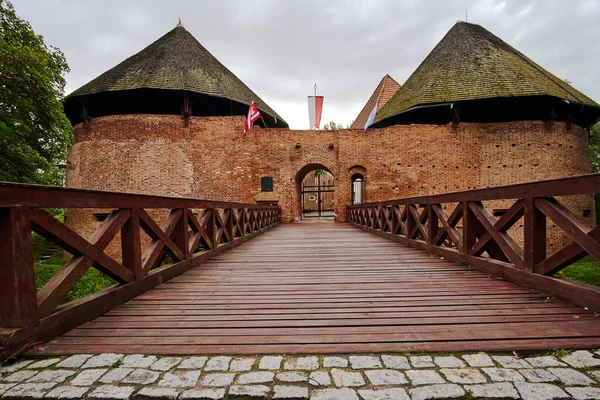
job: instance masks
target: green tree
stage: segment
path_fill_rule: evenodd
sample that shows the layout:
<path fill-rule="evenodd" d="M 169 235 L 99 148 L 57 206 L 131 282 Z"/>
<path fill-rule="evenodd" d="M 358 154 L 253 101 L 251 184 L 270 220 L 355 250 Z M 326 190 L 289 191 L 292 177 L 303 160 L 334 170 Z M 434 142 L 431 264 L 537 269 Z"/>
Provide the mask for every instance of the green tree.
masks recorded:
<path fill-rule="evenodd" d="M 324 124 L 323 127 L 324 130 L 337 130 L 346 129 L 341 125 L 343 124 L 337 124 L 336 122 L 332 121 L 329 122 Z"/>
<path fill-rule="evenodd" d="M 11 3 L 6 0 L 0 0 L 0 181 L 10 181 L 30 183 L 60 184 L 63 179 L 68 147 L 73 142 L 71 126 L 63 110 L 62 100 L 65 84 L 64 73 L 69 71 L 64 55 L 59 49 L 45 44 L 42 36 L 35 34 L 30 24 L 17 16 Z"/>

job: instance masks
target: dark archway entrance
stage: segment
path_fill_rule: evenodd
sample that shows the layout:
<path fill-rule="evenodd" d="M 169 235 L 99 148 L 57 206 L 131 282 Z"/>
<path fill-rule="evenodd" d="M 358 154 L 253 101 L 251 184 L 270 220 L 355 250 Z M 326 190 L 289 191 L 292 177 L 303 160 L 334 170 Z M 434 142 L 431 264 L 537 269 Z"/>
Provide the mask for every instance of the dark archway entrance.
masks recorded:
<path fill-rule="evenodd" d="M 302 181 L 301 188 L 301 196 L 302 218 L 334 218 L 334 207 L 335 203 L 334 196 L 334 178 L 332 174 L 322 169 L 317 169 L 308 173 Z"/>
<path fill-rule="evenodd" d="M 320 163 L 308 163 L 298 170 L 295 176 L 296 191 L 295 198 L 295 220 L 317 220 L 315 219 L 335 220 L 338 211 L 337 198 L 337 182 L 330 168 Z"/>

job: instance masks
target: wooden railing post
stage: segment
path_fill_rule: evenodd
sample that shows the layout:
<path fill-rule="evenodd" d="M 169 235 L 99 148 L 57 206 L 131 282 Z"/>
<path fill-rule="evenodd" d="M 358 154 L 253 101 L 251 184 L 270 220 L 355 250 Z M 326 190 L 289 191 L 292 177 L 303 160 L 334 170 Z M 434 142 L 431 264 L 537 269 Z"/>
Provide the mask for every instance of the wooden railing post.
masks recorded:
<path fill-rule="evenodd" d="M 224 214 L 225 218 L 224 225 L 224 229 L 226 233 L 226 238 L 227 236 L 231 242 L 234 238 L 234 226 L 233 228 L 234 209 L 228 208 L 224 210 Z"/>
<path fill-rule="evenodd" d="M 31 232 L 31 225 L 29 217 L 29 211 L 27 207 L 13 207 L 9 208 L 0 208 L 0 326 L 7 328 L 15 328 L 22 327 L 34 321 L 37 313 L 37 302 Z"/>
<path fill-rule="evenodd" d="M 206 234 L 210 240 L 212 246 L 211 249 L 214 249 L 219 246 L 216 242 L 216 214 L 217 210 L 213 208 L 204 210 L 208 213 L 208 220 L 206 223 L 206 231 L 205 229 Z"/>
<path fill-rule="evenodd" d="M 524 259 L 524 270 L 528 272 L 535 272 L 535 266 L 546 258 L 546 217 L 535 205 L 535 198 L 524 198 L 524 249 L 523 253 Z"/>
<path fill-rule="evenodd" d="M 427 204 L 426 209 L 427 210 L 428 222 L 427 229 L 428 227 L 428 235 L 427 240 L 429 245 L 433 247 L 435 239 L 437 237 L 439 229 L 438 225 L 438 215 L 434 212 L 432 204 Z"/>
<path fill-rule="evenodd" d="M 462 202 L 463 214 L 463 239 L 462 254 L 468 255 L 470 250 L 475 244 L 477 241 L 477 219 L 473 212 L 470 210 L 468 201 Z"/>
<path fill-rule="evenodd" d="M 135 208 L 132 208 L 130 217 L 121 230 L 121 246 L 122 250 L 123 266 L 133 272 L 136 280 L 141 279 L 144 275 L 143 271 L 141 250 L 140 233 L 140 222 L 139 209 Z"/>
<path fill-rule="evenodd" d="M 181 209 L 181 216 L 175 228 L 175 239 L 174 244 L 180 249 L 183 254 L 185 260 L 190 258 L 189 246 L 188 225 L 188 214 L 187 209 L 183 208 Z"/>

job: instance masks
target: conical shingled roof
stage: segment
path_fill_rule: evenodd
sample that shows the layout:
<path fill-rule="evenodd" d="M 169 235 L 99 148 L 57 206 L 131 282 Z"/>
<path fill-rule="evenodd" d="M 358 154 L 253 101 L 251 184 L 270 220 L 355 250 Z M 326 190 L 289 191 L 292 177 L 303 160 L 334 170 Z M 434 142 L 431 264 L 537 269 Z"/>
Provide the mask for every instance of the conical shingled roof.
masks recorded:
<path fill-rule="evenodd" d="M 66 100 L 79 96 L 89 95 L 98 93 L 142 89 L 154 89 L 184 91 L 199 93 L 233 100 L 240 103 L 247 104 L 254 100 L 261 112 L 276 118 L 287 126 L 280 116 L 219 61 L 205 48 L 181 25 L 177 25 L 175 28 L 138 53 L 132 56 L 67 96 Z"/>
<path fill-rule="evenodd" d="M 521 53 L 479 25 L 459 21 L 450 30 L 413 73 L 398 91 L 377 114 L 375 123 L 379 123 L 417 106 L 480 99 L 540 96 L 550 96 L 576 103 L 600 108 L 596 102 L 541 67 Z"/>
<path fill-rule="evenodd" d="M 379 103 L 377 103 L 377 112 L 387 103 L 400 87 L 400 84 L 393 79 L 388 73 L 382 79 L 371 96 L 350 127 L 350 129 L 363 129 L 376 103 L 379 98 Z"/>

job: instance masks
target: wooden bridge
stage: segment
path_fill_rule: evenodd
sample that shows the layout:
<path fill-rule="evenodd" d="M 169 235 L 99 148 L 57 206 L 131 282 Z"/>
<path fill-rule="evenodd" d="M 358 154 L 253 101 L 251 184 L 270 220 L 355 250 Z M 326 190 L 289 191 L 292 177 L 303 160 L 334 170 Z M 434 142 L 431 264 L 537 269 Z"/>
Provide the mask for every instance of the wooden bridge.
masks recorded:
<path fill-rule="evenodd" d="M 280 225 L 278 207 L 0 183 L 0 332 L 5 348 L 4 357 L 25 350 L 36 355 L 62 355 L 86 352 L 177 354 L 233 354 L 512 350 L 600 347 L 600 297 L 599 288 L 553 277 L 554 273 L 588 254 L 600 260 L 600 231 L 583 223 L 557 200 L 556 196 L 589 195 L 600 191 L 600 175 L 595 174 L 550 181 L 351 206 L 347 223 L 316 222 Z M 36 292 L 31 245 L 31 230 L 39 233 L 74 255 L 42 289 Z M 48 207 L 110 209 L 109 216 L 89 239 L 83 238 L 42 210 Z M 86 271 L 93 266 L 117 280 L 118 285 L 61 306 L 62 300 Z M 551 254 L 546 248 L 547 220 L 572 241 Z M 114 239 L 120 242 L 122 262 L 104 251 Z M 486 206 L 501 199 L 507 206 L 498 219 Z M 139 238 L 142 230 L 152 238 L 148 244 Z M 160 226 L 155 220 L 161 208 L 165 217 Z"/>

